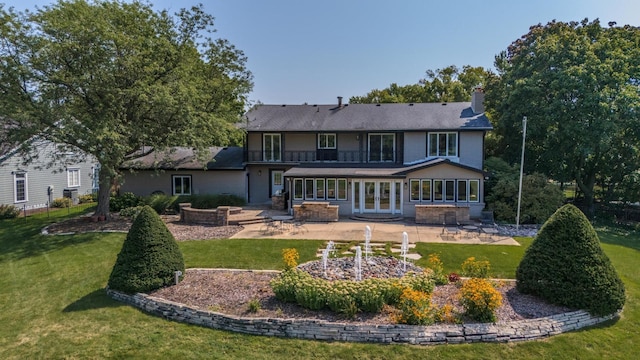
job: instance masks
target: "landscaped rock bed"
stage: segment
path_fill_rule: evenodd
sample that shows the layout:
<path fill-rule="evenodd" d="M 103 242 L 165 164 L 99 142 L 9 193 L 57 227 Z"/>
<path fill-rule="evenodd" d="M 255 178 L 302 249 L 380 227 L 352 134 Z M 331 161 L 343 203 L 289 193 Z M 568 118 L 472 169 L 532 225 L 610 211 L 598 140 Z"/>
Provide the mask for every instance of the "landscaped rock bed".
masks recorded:
<path fill-rule="evenodd" d="M 153 296 L 184 304 L 197 309 L 208 310 L 231 315 L 248 317 L 313 319 L 363 324 L 390 324 L 390 308 L 378 314 L 359 313 L 352 320 L 327 310 L 319 311 L 311 311 L 294 304 L 278 301 L 268 282 L 278 274 L 274 272 L 233 271 L 221 270 L 192 269 L 187 271 L 183 281 L 177 285 L 161 289 L 152 293 Z M 563 313 L 572 310 L 567 308 L 548 304 L 533 296 L 520 294 L 515 288 L 515 283 L 511 281 L 501 281 L 498 289 L 503 297 L 503 304 L 497 311 L 498 322 L 503 322 L 548 316 Z M 398 276 L 397 265 L 403 265 L 401 261 L 390 258 L 376 258 L 375 264 L 366 273 L 363 268 L 363 275 L 389 278 Z M 436 287 L 432 295 L 432 303 L 439 306 L 451 303 L 458 312 L 463 312 L 458 302 L 458 287 L 454 284 Z M 348 279 L 353 271 L 353 257 L 330 259 L 332 268 L 328 272 L 337 279 L 341 273 Z M 304 269 L 308 269 L 318 277 L 324 277 L 323 264 L 320 260 L 300 265 Z M 249 311 L 249 303 L 252 299 L 260 302 L 260 310 L 253 313 Z M 423 270 L 412 265 L 412 271 Z M 388 267 L 382 265 L 392 265 Z"/>
<path fill-rule="evenodd" d="M 407 272 L 423 272 L 422 268 L 409 262 L 405 266 L 402 260 L 392 257 L 384 257 L 377 256 L 370 257 L 368 261 L 363 257 L 361 262 L 362 266 L 362 279 L 373 278 L 384 278 L 401 277 Z M 327 259 L 327 269 L 325 273 L 322 261 L 312 261 L 298 266 L 299 269 L 307 272 L 314 277 L 330 280 L 355 280 L 355 262 L 353 257 L 343 257 L 341 258 L 331 258 Z"/>

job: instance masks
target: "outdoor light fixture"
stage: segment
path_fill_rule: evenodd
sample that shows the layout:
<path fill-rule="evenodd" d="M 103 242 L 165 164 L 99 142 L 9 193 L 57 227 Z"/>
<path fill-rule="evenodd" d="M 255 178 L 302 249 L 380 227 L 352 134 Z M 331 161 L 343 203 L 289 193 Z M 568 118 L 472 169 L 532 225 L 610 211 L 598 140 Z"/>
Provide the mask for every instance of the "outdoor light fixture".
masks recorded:
<path fill-rule="evenodd" d="M 257 173 L 259 177 L 260 176 L 262 175 L 262 171 L 260 170 L 259 169 Z"/>

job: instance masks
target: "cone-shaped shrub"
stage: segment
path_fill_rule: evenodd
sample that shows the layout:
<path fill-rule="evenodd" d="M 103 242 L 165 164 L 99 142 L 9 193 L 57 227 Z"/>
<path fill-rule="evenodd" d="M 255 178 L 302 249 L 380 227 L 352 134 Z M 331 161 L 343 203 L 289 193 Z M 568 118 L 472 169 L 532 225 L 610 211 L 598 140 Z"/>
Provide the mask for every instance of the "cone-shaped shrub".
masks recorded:
<path fill-rule="evenodd" d="M 623 307 L 625 300 L 625 292 L 624 285 L 607 256 L 601 248 L 599 238 L 588 220 L 580 210 L 572 205 L 565 205 L 556 211 L 543 226 L 532 244 L 527 250 L 516 271 L 517 289 L 523 293 L 536 295 L 552 303 L 585 310 L 594 315 L 604 315 L 613 313 Z"/>
<path fill-rule="evenodd" d="M 175 283 L 175 271 L 185 271 L 185 267 L 182 254 L 173 236 L 155 211 L 150 206 L 144 206 L 132 225 L 120 251 L 108 282 L 109 288 L 127 293 L 146 292 Z"/>

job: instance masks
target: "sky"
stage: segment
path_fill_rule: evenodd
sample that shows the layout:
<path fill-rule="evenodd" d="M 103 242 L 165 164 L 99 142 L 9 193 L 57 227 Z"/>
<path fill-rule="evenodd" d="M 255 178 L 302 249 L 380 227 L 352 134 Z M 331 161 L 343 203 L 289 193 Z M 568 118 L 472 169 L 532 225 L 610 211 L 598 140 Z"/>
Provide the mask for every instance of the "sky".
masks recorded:
<path fill-rule="evenodd" d="M 622 25 L 640 26 L 640 0 L 544 0 L 528 1 L 506 0 L 451 0 L 447 1 L 415 0 L 314 0 L 159 0 L 151 2 L 155 9 L 176 12 L 181 8 L 203 3 L 206 11 L 215 17 L 216 36 L 227 39 L 248 57 L 247 67 L 254 75 L 254 89 L 248 96 L 252 103 L 258 101 L 267 104 L 334 104 L 341 95 L 347 103 L 350 96 L 361 96 L 374 89 L 383 89 L 394 83 L 401 85 L 414 84 L 425 77 L 425 72 L 453 65 L 460 67 L 468 65 L 493 69 L 494 57 L 527 32 L 530 26 L 555 20 L 567 22 L 599 19 L 605 27 L 610 20 Z M 52 1 L 18 0 L 0 0 L 5 6 L 23 10 L 49 4 Z"/>

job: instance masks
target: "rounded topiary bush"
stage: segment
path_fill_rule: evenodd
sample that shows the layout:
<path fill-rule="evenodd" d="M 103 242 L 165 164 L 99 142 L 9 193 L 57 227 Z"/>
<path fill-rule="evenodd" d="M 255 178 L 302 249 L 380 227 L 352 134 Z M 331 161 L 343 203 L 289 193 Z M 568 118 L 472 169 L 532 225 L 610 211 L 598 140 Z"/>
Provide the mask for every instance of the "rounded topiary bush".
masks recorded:
<path fill-rule="evenodd" d="M 536 295 L 552 303 L 585 310 L 594 315 L 604 315 L 613 313 L 622 308 L 626 299 L 624 285 L 610 261 L 601 248 L 599 238 L 588 220 L 580 210 L 572 205 L 565 205 L 556 211 L 543 226 L 532 244 L 527 250 L 516 271 L 517 289 L 523 293 Z"/>
<path fill-rule="evenodd" d="M 150 206 L 144 206 L 134 221 L 124 242 L 110 276 L 108 284 L 109 288 L 127 293 L 146 292 L 175 283 L 175 270 L 184 273 L 185 267 L 182 254 L 173 236 L 155 211 Z"/>

